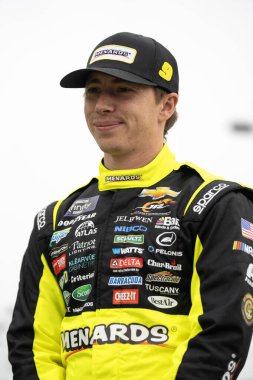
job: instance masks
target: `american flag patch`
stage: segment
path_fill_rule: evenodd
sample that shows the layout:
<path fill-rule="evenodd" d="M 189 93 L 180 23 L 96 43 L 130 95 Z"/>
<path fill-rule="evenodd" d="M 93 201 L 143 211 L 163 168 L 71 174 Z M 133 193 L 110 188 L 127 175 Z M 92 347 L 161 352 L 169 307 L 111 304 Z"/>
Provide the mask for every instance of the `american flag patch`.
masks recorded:
<path fill-rule="evenodd" d="M 253 241 L 253 224 L 246 220 L 242 218 L 241 219 L 241 224 L 242 236 L 243 236 Z"/>

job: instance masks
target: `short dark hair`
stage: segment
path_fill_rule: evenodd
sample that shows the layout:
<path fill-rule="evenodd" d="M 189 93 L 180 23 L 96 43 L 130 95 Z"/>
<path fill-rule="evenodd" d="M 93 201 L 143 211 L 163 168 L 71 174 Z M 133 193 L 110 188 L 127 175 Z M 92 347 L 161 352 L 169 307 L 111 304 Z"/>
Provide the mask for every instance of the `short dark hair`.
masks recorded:
<path fill-rule="evenodd" d="M 176 110 L 175 111 L 167 121 L 166 120 L 164 131 L 164 137 L 166 136 L 170 128 L 174 125 L 178 118 L 178 114 Z M 169 93 L 163 89 L 159 87 L 154 87 L 155 93 L 155 97 L 157 102 L 159 102 L 165 94 Z"/>

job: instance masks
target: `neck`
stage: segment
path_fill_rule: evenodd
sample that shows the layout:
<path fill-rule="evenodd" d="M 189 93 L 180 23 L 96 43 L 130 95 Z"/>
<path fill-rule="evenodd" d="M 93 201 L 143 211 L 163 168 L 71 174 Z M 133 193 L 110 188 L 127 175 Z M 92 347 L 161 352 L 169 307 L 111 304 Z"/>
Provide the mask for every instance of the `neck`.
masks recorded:
<path fill-rule="evenodd" d="M 107 169 L 112 170 L 122 170 L 139 168 L 145 166 L 153 160 L 159 153 L 163 147 L 163 143 L 162 143 L 154 149 L 150 150 L 146 149 L 140 150 L 137 152 L 133 152 L 129 155 L 125 155 L 119 154 L 121 155 L 114 154 L 104 153 L 104 165 Z"/>

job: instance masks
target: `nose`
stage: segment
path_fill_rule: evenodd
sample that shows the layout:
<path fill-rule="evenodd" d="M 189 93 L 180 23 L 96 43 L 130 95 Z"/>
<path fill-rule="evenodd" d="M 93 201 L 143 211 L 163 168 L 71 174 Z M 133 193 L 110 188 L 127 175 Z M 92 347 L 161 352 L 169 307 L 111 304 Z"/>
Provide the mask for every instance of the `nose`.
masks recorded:
<path fill-rule="evenodd" d="M 112 97 L 108 92 L 101 92 L 97 98 L 95 107 L 95 111 L 98 113 L 101 113 L 112 112 L 115 110 L 115 106 L 114 101 Z"/>

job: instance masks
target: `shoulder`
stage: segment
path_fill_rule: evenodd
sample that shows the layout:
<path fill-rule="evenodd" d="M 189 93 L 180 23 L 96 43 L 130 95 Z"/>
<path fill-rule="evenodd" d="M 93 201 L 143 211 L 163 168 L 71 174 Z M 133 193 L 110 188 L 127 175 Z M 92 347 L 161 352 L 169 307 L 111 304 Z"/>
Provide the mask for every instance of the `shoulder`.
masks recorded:
<path fill-rule="evenodd" d="M 90 182 L 76 189 L 70 193 L 64 198 L 57 201 L 55 201 L 44 207 L 36 214 L 35 219 L 35 226 L 34 226 L 37 231 L 39 235 L 43 235 L 46 233 L 50 232 L 55 229 L 56 224 L 56 220 L 58 219 L 59 214 L 62 215 L 66 212 L 87 187 L 92 186 L 97 186 L 97 179 L 93 178 Z"/>
<path fill-rule="evenodd" d="M 188 219 L 195 220 L 202 220 L 207 213 L 217 204 L 221 207 L 222 206 L 226 207 L 226 204 L 233 202 L 233 208 L 239 208 L 243 205 L 250 207 L 252 207 L 253 197 L 253 190 L 248 186 L 235 182 L 227 180 L 220 176 L 211 173 L 192 163 L 188 162 L 181 165 L 179 170 L 183 172 L 190 173 L 191 178 L 199 178 L 198 184 L 191 196 L 185 208 L 184 214 Z"/>

